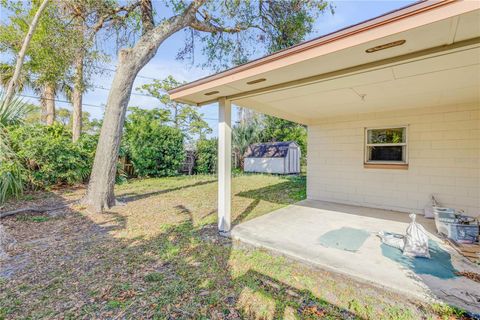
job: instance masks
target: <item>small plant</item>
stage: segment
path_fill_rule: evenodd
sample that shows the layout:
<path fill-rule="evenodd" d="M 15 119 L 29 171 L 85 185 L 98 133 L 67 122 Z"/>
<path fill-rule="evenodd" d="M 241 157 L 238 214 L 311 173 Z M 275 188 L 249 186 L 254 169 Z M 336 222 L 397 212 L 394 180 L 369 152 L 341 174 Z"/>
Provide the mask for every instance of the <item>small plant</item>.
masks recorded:
<path fill-rule="evenodd" d="M 21 196 L 23 192 L 24 184 L 23 177 L 24 169 L 19 161 L 17 156 L 11 147 L 11 142 L 9 138 L 7 128 L 13 125 L 22 125 L 25 117 L 33 110 L 31 105 L 23 102 L 21 99 L 16 97 L 7 104 L 4 99 L 4 94 L 0 92 L 0 204 L 4 203 L 9 197 L 17 198 Z"/>
<path fill-rule="evenodd" d="M 114 300 L 112 300 L 107 302 L 107 308 L 111 310 L 120 308 L 122 305 L 122 303 L 118 301 Z"/>
<path fill-rule="evenodd" d="M 441 318 L 439 319 L 448 320 L 453 318 L 453 317 L 457 318 L 461 318 L 465 313 L 464 311 L 458 308 L 444 304 L 440 303 L 436 303 L 432 304 L 432 306 L 433 311 Z"/>
<path fill-rule="evenodd" d="M 15 159 L 10 159 L 10 161 L 0 161 L 0 204 L 5 202 L 9 198 L 19 198 L 23 193 L 24 184 L 23 183 L 24 167 Z"/>
<path fill-rule="evenodd" d="M 152 272 L 148 274 L 143 279 L 147 282 L 159 282 L 163 280 L 164 278 L 163 274 L 162 274 L 158 272 Z"/>
<path fill-rule="evenodd" d="M 31 222 L 42 223 L 40 222 L 45 222 L 50 220 L 50 217 L 42 216 L 33 216 L 25 215 L 21 215 L 16 217 L 17 221 Z"/>

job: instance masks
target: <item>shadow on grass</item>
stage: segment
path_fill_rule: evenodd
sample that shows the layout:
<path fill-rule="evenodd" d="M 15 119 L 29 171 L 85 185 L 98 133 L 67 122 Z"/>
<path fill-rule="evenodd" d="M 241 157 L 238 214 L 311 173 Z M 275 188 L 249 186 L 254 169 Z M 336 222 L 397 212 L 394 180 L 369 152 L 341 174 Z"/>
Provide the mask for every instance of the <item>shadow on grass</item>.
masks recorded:
<path fill-rule="evenodd" d="M 282 178 L 286 181 L 264 187 L 240 192 L 235 195 L 238 196 L 258 200 L 262 200 L 274 203 L 283 204 L 291 204 L 306 198 L 306 178 L 303 176 L 291 176 Z"/>
<path fill-rule="evenodd" d="M 254 199 L 244 210 L 243 212 L 242 212 L 233 220 L 232 225 L 234 226 L 239 224 L 245 220 L 253 210 L 257 207 L 260 202 L 260 199 Z"/>
<path fill-rule="evenodd" d="M 113 212 L 96 217 L 104 217 L 104 222 L 94 222 L 91 216 L 72 211 L 67 212 L 65 216 L 49 219 L 41 223 L 30 221 L 19 221 L 12 217 L 4 220 L 6 226 L 19 240 L 18 246 L 12 254 L 12 259 L 2 263 L 1 267 L 9 266 L 14 268 L 8 278 L 0 278 L 0 318 L 158 318 L 181 319 L 203 318 L 218 319 L 236 319 L 254 316 L 257 311 L 245 299 L 245 290 L 266 297 L 275 307 L 269 317 L 281 318 L 289 307 L 301 318 L 321 318 L 325 316 L 344 319 L 351 315 L 348 311 L 315 297 L 309 290 L 299 290 L 269 276 L 250 269 L 239 275 L 235 275 L 231 265 L 232 245 L 230 240 L 218 236 L 215 226 L 194 227 L 191 210 L 184 206 L 177 207 L 185 218 L 183 222 L 165 228 L 161 234 L 151 238 L 122 239 L 114 237 L 109 231 L 124 227 L 126 221 Z M 245 211 L 245 215 L 255 207 L 255 201 Z M 21 257 L 21 263 L 15 263 L 16 257 Z"/>
<path fill-rule="evenodd" d="M 119 200 L 126 203 L 151 197 L 176 191 L 189 188 L 196 187 L 208 184 L 214 183 L 218 180 L 210 180 L 208 181 L 201 181 L 193 184 L 176 187 L 152 192 L 138 194 L 136 193 L 131 194 L 133 193 L 124 194 L 119 197 L 118 196 Z"/>
<path fill-rule="evenodd" d="M 143 278 L 147 283 L 145 294 L 142 299 L 154 308 L 147 313 L 141 313 L 141 317 L 163 317 L 188 319 L 204 317 L 222 319 L 256 318 L 262 316 L 262 312 L 249 305 L 250 299 L 254 300 L 258 294 L 275 307 L 266 318 L 278 319 L 283 318 L 288 309 L 293 310 L 296 316 L 305 319 L 319 319 L 327 317 L 338 319 L 362 319 L 350 312 L 326 301 L 319 299 L 309 290 L 299 290 L 265 274 L 250 269 L 238 277 L 234 277 L 231 262 L 232 243 L 229 239 L 218 237 L 216 227 L 209 225 L 199 228 L 194 227 L 191 217 L 180 224 L 170 227 L 160 236 L 127 249 L 136 252 L 141 252 L 145 255 L 157 257 L 161 263 L 150 266 L 150 271 Z M 136 315 L 133 306 L 124 313 L 133 312 L 132 316 Z M 251 292 L 251 296 L 245 301 L 245 291 Z"/>
<path fill-rule="evenodd" d="M 301 290 L 288 285 L 266 275 L 253 270 L 250 270 L 242 276 L 236 279 L 235 282 L 242 287 L 247 288 L 265 297 L 274 302 L 274 310 L 270 316 L 274 319 L 283 319 L 289 310 L 301 318 L 311 318 L 356 319 L 362 319 L 347 310 L 338 307 L 322 299 L 317 298 L 311 291 L 305 289 Z"/>

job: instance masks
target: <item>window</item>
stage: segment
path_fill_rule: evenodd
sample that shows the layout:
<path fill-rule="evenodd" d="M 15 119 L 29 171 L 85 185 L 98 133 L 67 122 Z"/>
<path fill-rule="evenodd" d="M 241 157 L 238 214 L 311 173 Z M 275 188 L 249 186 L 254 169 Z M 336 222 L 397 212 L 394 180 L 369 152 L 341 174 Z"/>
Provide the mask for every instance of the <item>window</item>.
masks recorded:
<path fill-rule="evenodd" d="M 365 133 L 365 164 L 386 164 L 390 165 L 393 164 L 404 165 L 408 163 L 407 154 L 407 126 L 403 126 L 399 127 L 379 128 L 366 128 Z"/>

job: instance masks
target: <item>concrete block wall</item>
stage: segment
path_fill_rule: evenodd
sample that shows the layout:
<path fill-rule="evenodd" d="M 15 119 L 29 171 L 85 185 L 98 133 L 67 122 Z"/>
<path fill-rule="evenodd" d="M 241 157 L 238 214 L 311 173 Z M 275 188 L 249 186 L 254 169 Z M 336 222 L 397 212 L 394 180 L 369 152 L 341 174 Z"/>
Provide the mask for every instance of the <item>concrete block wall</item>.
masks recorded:
<path fill-rule="evenodd" d="M 317 124 L 308 126 L 308 135 L 307 198 L 408 212 L 413 211 L 420 213 L 428 202 L 432 193 L 443 205 L 465 210 L 471 216 L 480 216 L 480 105 L 456 105 L 445 107 L 434 107 L 353 115 L 327 119 Z M 364 128 L 370 127 L 399 126 L 408 124 L 408 154 L 409 170 L 364 168 Z"/>

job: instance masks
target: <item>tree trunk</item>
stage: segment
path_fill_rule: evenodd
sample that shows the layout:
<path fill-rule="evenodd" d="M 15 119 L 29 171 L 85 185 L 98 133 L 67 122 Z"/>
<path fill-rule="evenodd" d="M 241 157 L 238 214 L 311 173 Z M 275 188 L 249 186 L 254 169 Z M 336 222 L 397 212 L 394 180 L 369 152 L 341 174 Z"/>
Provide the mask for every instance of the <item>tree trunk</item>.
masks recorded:
<path fill-rule="evenodd" d="M 83 72 L 84 52 L 83 47 L 78 53 L 75 59 L 75 81 L 72 96 L 73 109 L 72 122 L 72 138 L 73 142 L 77 142 L 80 137 L 82 130 L 82 106 L 83 84 Z"/>
<path fill-rule="evenodd" d="M 17 86 L 26 52 L 30 43 L 32 37 L 38 24 L 38 22 L 42 13 L 48 4 L 48 0 L 44 0 L 39 7 L 29 27 L 29 29 L 18 54 L 15 68 L 14 73 L 11 79 L 8 84 L 5 96 L 4 103 L 6 105 L 8 105 L 12 99 L 16 91 Z"/>
<path fill-rule="evenodd" d="M 179 127 L 178 110 L 178 106 L 176 104 L 173 106 L 174 110 L 174 126 L 177 130 Z"/>
<path fill-rule="evenodd" d="M 89 211 L 102 212 L 115 204 L 114 189 L 117 162 L 127 106 L 129 102 L 134 80 L 139 71 L 152 59 L 162 42 L 173 34 L 187 26 L 190 20 L 195 17 L 189 11 L 180 16 L 176 16 L 164 21 L 154 29 L 144 34 L 133 48 L 119 51 L 119 61 L 109 94 L 103 124 L 101 130 L 91 175 L 86 194 L 82 201 Z"/>
<path fill-rule="evenodd" d="M 111 208 L 115 203 L 114 193 L 113 191 L 115 180 L 118 156 L 125 116 L 133 85 L 138 69 L 129 59 L 130 54 L 128 50 L 122 50 L 120 54 L 119 64 L 117 68 L 108 98 L 107 106 L 97 148 L 89 184 L 83 203 L 87 205 L 89 210 L 95 212 L 103 212 L 105 208 Z"/>
<path fill-rule="evenodd" d="M 43 88 L 42 97 L 41 95 L 42 112 L 42 116 L 43 120 L 47 125 L 51 125 L 54 123 L 55 119 L 55 90 L 54 86 L 48 84 Z"/>

